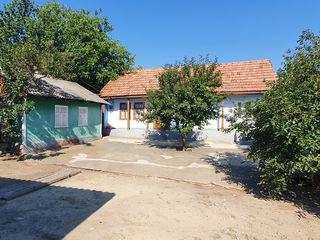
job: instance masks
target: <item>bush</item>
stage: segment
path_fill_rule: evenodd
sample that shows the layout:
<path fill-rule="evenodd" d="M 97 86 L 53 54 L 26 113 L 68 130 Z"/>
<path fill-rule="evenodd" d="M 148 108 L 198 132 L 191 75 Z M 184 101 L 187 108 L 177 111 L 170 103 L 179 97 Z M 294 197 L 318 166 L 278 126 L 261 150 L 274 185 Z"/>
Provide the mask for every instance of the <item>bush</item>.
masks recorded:
<path fill-rule="evenodd" d="M 320 37 L 315 35 L 309 31 L 305 31 L 300 37 L 296 49 L 288 52 L 284 59 L 283 67 L 278 71 L 279 80 L 271 84 L 271 89 L 265 93 L 264 97 L 255 103 L 247 103 L 243 109 L 237 110 L 234 116 L 230 119 L 231 125 L 230 130 L 235 129 L 246 134 L 246 136 L 252 139 L 252 144 L 248 158 L 255 160 L 260 160 L 261 177 L 260 184 L 267 193 L 278 196 L 285 192 L 295 173 L 300 172 L 314 176 L 320 174 L 320 57 Z M 242 116 L 242 120 L 239 120 L 239 116 Z"/>

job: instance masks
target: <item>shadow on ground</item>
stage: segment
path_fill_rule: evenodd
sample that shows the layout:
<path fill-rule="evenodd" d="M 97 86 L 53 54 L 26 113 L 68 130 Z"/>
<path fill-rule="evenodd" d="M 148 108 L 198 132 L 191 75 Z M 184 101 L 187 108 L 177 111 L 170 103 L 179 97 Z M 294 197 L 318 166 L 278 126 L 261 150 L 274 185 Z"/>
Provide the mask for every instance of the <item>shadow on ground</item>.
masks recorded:
<path fill-rule="evenodd" d="M 4 201 L 0 202 L 0 239 L 62 239 L 75 228 L 98 210 L 116 195 L 112 193 L 96 191 L 85 189 L 72 188 L 66 187 L 50 186 L 40 190 L 15 199 L 10 201 Z M 16 185 L 30 183 L 35 181 L 27 181 L 16 179 L 0 178 L 0 182 L 2 182 L 1 189 L 2 193 L 6 191 L 2 187 L 12 188 L 12 184 Z"/>
<path fill-rule="evenodd" d="M 224 180 L 230 183 L 235 183 L 243 187 L 247 193 L 251 193 L 258 198 L 267 200 L 272 199 L 270 196 L 264 195 L 259 187 L 258 183 L 260 178 L 260 174 L 257 167 L 257 164 L 246 160 L 242 154 L 238 153 L 224 153 L 216 156 L 212 156 L 208 155 L 202 159 L 214 166 L 216 173 L 223 173 L 227 176 Z M 291 202 L 295 204 L 300 209 L 297 213 L 302 217 L 305 215 L 304 211 L 314 215 L 320 218 L 320 191 L 314 187 L 310 185 L 300 186 L 297 184 L 291 186 L 289 192 L 283 196 L 281 200 Z"/>
<path fill-rule="evenodd" d="M 51 151 L 47 151 L 35 153 L 30 153 L 26 154 L 23 158 L 25 160 L 29 159 L 38 160 L 42 160 L 49 157 L 53 157 L 58 156 L 64 154 L 64 153 L 59 150 L 49 150 Z"/>
<path fill-rule="evenodd" d="M 147 139 L 142 142 L 143 145 L 148 145 L 146 146 L 162 149 L 175 149 L 179 151 L 183 150 L 182 147 L 182 143 L 178 140 L 159 140 Z M 186 148 L 190 150 L 194 149 L 192 148 L 197 148 L 206 147 L 209 145 L 204 142 L 205 141 L 196 140 L 192 140 L 194 141 L 187 141 L 186 144 Z"/>
<path fill-rule="evenodd" d="M 148 132 L 148 134 L 142 144 L 162 149 L 166 148 L 171 149 L 182 150 L 182 144 L 179 133 L 174 131 L 150 131 L 152 132 Z M 186 140 L 186 147 L 190 149 L 194 148 L 198 148 L 206 146 L 209 146 L 205 143 L 204 139 L 199 138 L 200 133 L 198 132 L 193 132 L 188 135 L 188 136 Z"/>

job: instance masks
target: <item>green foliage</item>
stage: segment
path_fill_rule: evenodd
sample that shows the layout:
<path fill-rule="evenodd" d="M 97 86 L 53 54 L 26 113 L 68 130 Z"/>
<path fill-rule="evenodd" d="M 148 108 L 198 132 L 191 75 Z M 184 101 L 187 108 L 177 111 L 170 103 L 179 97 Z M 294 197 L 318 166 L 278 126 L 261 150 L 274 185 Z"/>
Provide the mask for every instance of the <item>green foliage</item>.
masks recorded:
<path fill-rule="evenodd" d="M 159 76 L 159 81 L 160 89 L 148 92 L 149 113 L 144 117 L 148 122 L 157 121 L 166 129 L 176 129 L 180 134 L 185 148 L 185 140 L 187 136 L 196 125 L 200 128 L 207 123 L 209 119 L 213 119 L 217 117 L 219 110 L 218 104 L 224 97 L 215 93 L 214 90 L 221 85 L 220 73 L 216 69 L 217 65 L 217 61 L 211 61 L 207 58 L 202 58 L 197 61 L 193 58 L 189 60 L 185 58 L 182 63 L 177 63 L 174 65 L 166 65 L 163 72 Z"/>
<path fill-rule="evenodd" d="M 253 141 L 250 151 L 249 157 L 254 160 L 260 159 L 262 174 L 260 184 L 267 192 L 273 195 L 280 195 L 287 190 L 288 185 L 292 179 L 292 176 L 297 173 L 314 174 L 320 174 L 320 57 L 320 37 L 315 35 L 309 31 L 305 31 L 299 38 L 298 45 L 294 51 L 289 51 L 285 59 L 282 69 L 279 70 L 279 80 L 272 84 L 271 90 L 266 93 L 264 97 L 256 102 L 247 104 L 244 109 L 237 110 L 235 115 L 231 120 L 232 126 L 230 130 L 235 129 L 246 134 Z M 242 120 L 237 119 L 242 114 Z"/>
<path fill-rule="evenodd" d="M 29 33 L 31 40 L 37 48 L 38 54 L 38 70 L 43 74 L 76 82 L 95 92 L 99 92 L 102 87 L 111 79 L 116 79 L 118 75 L 130 70 L 134 62 L 134 57 L 121 45 L 116 41 L 111 39 L 109 35 L 112 28 L 110 24 L 106 18 L 93 15 L 89 12 L 85 10 L 74 11 L 64 6 L 54 2 L 48 3 L 36 9 L 35 14 L 35 19 L 30 29 Z"/>
<path fill-rule="evenodd" d="M 13 141 L 19 142 L 21 138 L 21 132 L 20 123 L 23 112 L 30 110 L 32 103 L 26 103 L 24 98 L 28 84 L 34 73 L 35 54 L 35 50 L 32 44 L 28 43 L 26 34 L 28 26 L 33 17 L 33 5 L 31 1 L 24 0 L 16 0 L 6 6 L 5 4 L 4 10 L 0 11 L 0 66 L 3 83 L 3 90 L 5 93 L 1 100 L 0 107 L 0 116 L 1 122 L 5 127 L 2 129 L 5 136 L 9 138 Z"/>
<path fill-rule="evenodd" d="M 98 16 L 99 12 L 92 14 L 85 10 L 74 11 L 55 2 L 36 7 L 32 0 L 13 0 L 10 4 L 4 5 L 0 12 L 0 66 L 5 96 L 1 98 L 0 119 L 5 126 L 3 130 L 5 135 L 15 141 L 21 138 L 21 132 L 20 121 L 24 111 L 29 111 L 32 107 L 32 103 L 25 101 L 27 88 L 33 79 L 35 70 L 50 76 L 76 82 L 93 91 L 98 92 L 109 80 L 117 78 L 118 75 L 130 70 L 134 62 L 134 58 L 124 47 L 110 37 L 111 26 L 106 18 Z"/>

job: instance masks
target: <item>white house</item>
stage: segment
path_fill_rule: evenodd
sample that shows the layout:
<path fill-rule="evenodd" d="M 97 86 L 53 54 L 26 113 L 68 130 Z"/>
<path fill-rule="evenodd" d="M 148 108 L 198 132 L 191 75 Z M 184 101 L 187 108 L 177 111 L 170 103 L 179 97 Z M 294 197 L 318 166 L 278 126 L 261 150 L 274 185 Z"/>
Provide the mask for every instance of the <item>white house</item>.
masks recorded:
<path fill-rule="evenodd" d="M 157 89 L 159 86 L 157 77 L 164 69 L 144 69 L 129 73 L 122 76 L 115 80 L 109 81 L 101 91 L 100 96 L 112 104 L 106 109 L 105 116 L 105 125 L 112 127 L 111 135 L 129 136 L 133 137 L 143 134 L 148 130 L 157 129 L 157 123 L 145 123 L 140 120 L 139 112 L 143 112 L 147 111 L 145 102 L 147 89 Z M 276 80 L 277 76 L 269 60 L 258 60 L 254 61 L 247 61 L 230 63 L 226 63 L 218 65 L 218 69 L 222 75 L 222 87 L 219 88 L 218 91 L 227 95 L 228 99 L 220 103 L 221 109 L 221 118 L 210 120 L 208 125 L 203 128 L 206 133 L 210 136 L 210 131 L 215 132 L 220 131 L 228 126 L 225 116 L 231 113 L 233 109 L 247 101 L 253 101 L 261 97 L 264 92 L 268 90 L 267 82 Z"/>

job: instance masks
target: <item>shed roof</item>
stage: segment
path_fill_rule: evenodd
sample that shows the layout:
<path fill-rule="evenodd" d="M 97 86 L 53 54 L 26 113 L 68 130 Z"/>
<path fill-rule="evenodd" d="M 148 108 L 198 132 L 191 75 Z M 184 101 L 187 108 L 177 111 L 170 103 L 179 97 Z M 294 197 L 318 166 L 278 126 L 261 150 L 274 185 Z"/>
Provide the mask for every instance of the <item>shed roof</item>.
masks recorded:
<path fill-rule="evenodd" d="M 44 76 L 39 74 L 35 74 L 35 79 L 30 85 L 27 91 L 29 95 L 37 96 L 50 97 L 65 99 L 92 102 L 105 104 L 107 102 L 101 98 L 96 94 L 93 93 L 87 89 L 78 84 L 74 82 L 62 80 Z"/>
<path fill-rule="evenodd" d="M 217 68 L 221 73 L 222 81 L 222 86 L 216 90 L 230 94 L 253 93 L 260 93 L 268 90 L 267 82 L 276 80 L 277 76 L 273 68 L 270 60 L 257 60 L 253 61 L 247 61 L 219 64 Z M 109 98 L 141 96 L 146 96 L 146 90 L 159 88 L 158 77 L 157 77 L 163 70 L 161 67 L 156 69 L 146 69 L 138 70 L 135 72 L 129 73 L 122 76 L 115 80 L 109 81 L 101 91 L 100 96 L 104 98 Z"/>

